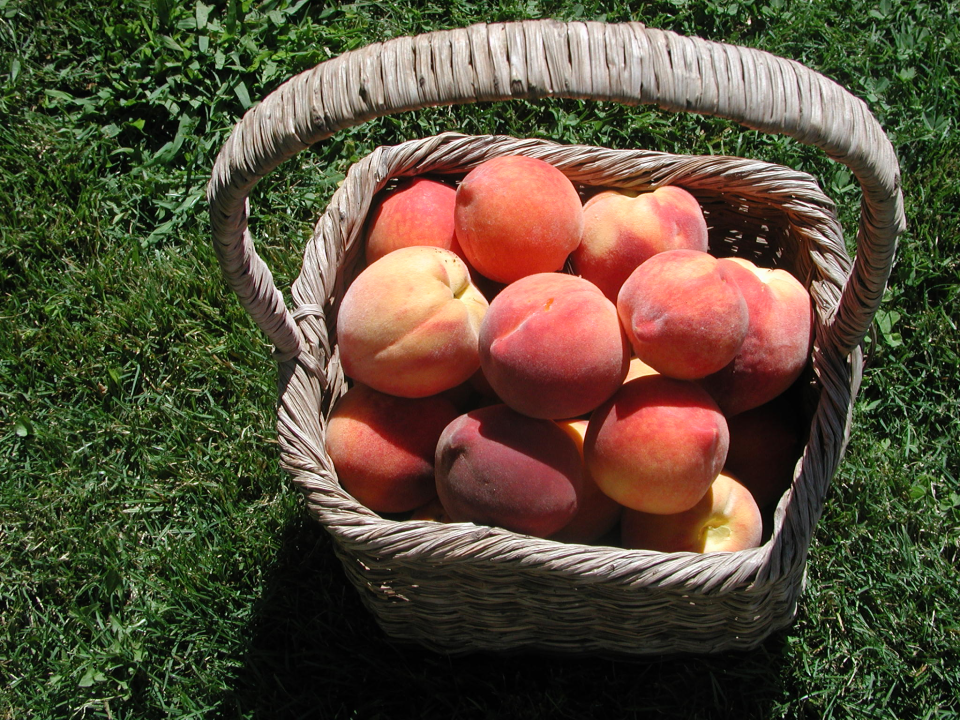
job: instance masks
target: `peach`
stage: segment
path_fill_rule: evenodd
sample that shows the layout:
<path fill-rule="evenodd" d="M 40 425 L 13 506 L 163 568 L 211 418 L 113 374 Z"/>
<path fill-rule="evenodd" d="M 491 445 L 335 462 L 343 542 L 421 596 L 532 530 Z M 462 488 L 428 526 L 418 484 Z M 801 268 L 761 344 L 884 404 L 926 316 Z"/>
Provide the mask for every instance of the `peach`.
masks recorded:
<path fill-rule="evenodd" d="M 739 286 L 731 280 L 719 261 L 708 253 L 694 250 L 671 250 L 656 254 L 633 272 L 623 285 L 618 296 L 617 309 L 636 356 L 661 374 L 680 379 L 698 379 L 720 370 L 733 360 L 744 341 L 749 323 L 748 308 Z"/>
<path fill-rule="evenodd" d="M 517 532 L 542 537 L 555 533 L 570 521 L 577 509 L 577 498 L 582 482 L 582 463 L 574 441 L 552 421 L 533 418 L 517 413 L 505 405 L 499 404 L 478 409 L 457 417 L 442 432 L 436 450 L 436 485 L 439 498 L 451 521 L 493 525 Z"/>
<path fill-rule="evenodd" d="M 431 246 L 445 248 L 461 255 L 454 228 L 454 209 L 456 188 L 443 182 L 424 177 L 402 178 L 396 186 L 381 193 L 377 198 L 369 214 L 365 232 L 366 264 L 371 264 L 386 254 L 401 247 L 416 246 Z"/>
<path fill-rule="evenodd" d="M 588 544 L 593 543 L 602 538 L 614 528 L 619 520 L 623 507 L 601 491 L 588 472 L 584 467 L 582 488 L 578 498 L 578 506 L 575 515 L 561 530 L 551 535 L 551 539 L 562 542 Z M 589 421 L 583 419 L 557 421 L 558 425 L 573 439 L 582 457 L 584 439 Z"/>
<path fill-rule="evenodd" d="M 725 468 L 750 490 L 760 508 L 764 508 L 776 502 L 792 483 L 795 466 L 803 451 L 804 439 L 803 419 L 798 405 L 791 393 L 785 393 L 768 403 L 727 418 L 730 440 Z"/>
<path fill-rule="evenodd" d="M 650 514 L 631 510 L 624 511 L 621 523 L 621 540 L 624 547 L 665 552 L 732 552 L 756 547 L 761 543 L 763 528 L 761 514 L 751 493 L 731 475 L 723 472 L 714 480 L 701 500 L 689 510 L 677 514 L 665 515 Z"/>
<path fill-rule="evenodd" d="M 580 244 L 583 227 L 583 209 L 578 193 L 570 180 L 557 168 L 539 159 L 522 156 L 503 156 L 487 160 L 470 171 L 457 188 L 455 215 L 456 235 L 467 261 L 482 275 L 496 282 L 507 284 L 533 273 L 558 271 L 563 267 L 568 256 Z"/>
<path fill-rule="evenodd" d="M 375 512 L 388 513 L 406 512 L 422 506 L 436 496 L 434 473 L 435 448 L 442 431 L 459 414 L 454 405 L 441 396 L 411 399 L 384 394 L 361 384 L 355 384 L 341 397 L 332 410 L 326 429 L 325 445 L 342 487 L 358 501 Z"/>
<path fill-rule="evenodd" d="M 349 377 L 383 392 L 406 397 L 424 397 L 447 390 L 466 381 L 479 367 L 478 339 L 481 322 L 489 304 L 472 284 L 466 264 L 452 251 L 433 247 L 417 246 L 395 250 L 365 268 L 348 288 L 341 303 L 337 320 L 337 335 L 343 371 Z"/>
<path fill-rule="evenodd" d="M 730 417 L 768 402 L 787 390 L 800 376 L 807 365 L 812 348 L 813 312 L 810 295 L 803 285 L 786 270 L 760 268 L 747 259 L 726 258 L 719 261 L 733 281 L 740 287 L 749 311 L 749 326 L 744 342 L 734 359 L 726 366 L 700 381 L 701 385 L 712 395 L 725 414 Z"/>
<path fill-rule="evenodd" d="M 484 375 L 498 397 L 517 411 L 537 418 L 560 419 L 588 413 L 612 395 L 622 383 L 629 364 L 629 348 L 614 305 L 592 284 L 576 276 L 559 273 L 537 273 L 512 282 L 492 302 L 480 328 L 479 342 L 480 362 Z"/>
<path fill-rule="evenodd" d="M 574 272 L 596 284 L 612 302 L 616 302 L 620 288 L 635 268 L 659 252 L 677 249 L 708 251 L 707 225 L 700 205 L 688 191 L 676 186 L 664 186 L 650 192 L 638 192 L 622 190 L 607 190 L 589 199 L 584 205 L 584 230 L 581 243 L 570 258 Z"/>
<path fill-rule="evenodd" d="M 650 513 L 669 514 L 686 511 L 696 504 L 722 469 L 727 455 L 729 435 L 725 419 L 711 397 L 694 382 L 669 378 L 662 375 L 650 375 L 629 381 L 591 415 L 584 443 L 586 469 L 603 492 L 625 507 Z"/>

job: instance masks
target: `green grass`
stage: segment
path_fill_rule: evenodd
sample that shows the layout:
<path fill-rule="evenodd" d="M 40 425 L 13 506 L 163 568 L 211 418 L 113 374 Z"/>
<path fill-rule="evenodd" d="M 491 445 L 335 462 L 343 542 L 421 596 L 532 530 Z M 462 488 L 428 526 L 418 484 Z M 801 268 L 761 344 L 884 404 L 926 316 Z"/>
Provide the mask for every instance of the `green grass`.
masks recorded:
<path fill-rule="evenodd" d="M 293 3 L 133 1 L 68 2 L 0 0 L 0 526 L 0 718 L 147 718 L 641 717 L 654 711 L 676 718 L 948 718 L 960 715 L 960 446 L 958 309 L 960 305 L 960 146 L 955 119 L 960 115 L 960 9 L 957 2 L 746 0 L 460 2 Z M 532 656 L 445 658 L 386 641 L 343 576 L 325 533 L 307 518 L 280 468 L 274 434 L 275 371 L 266 342 L 221 282 L 210 245 L 203 193 L 213 157 L 246 107 L 295 72 L 372 41 L 434 29 L 529 17 L 627 20 L 769 50 L 816 68 L 867 100 L 898 150 L 909 225 L 881 312 L 849 452 L 837 475 L 811 550 L 808 585 L 796 623 L 752 653 L 637 661 Z M 732 153 L 784 163 L 813 173 L 837 202 L 850 238 L 855 227 L 859 193 L 842 167 L 791 141 L 742 131 L 723 121 L 569 101 L 433 109 L 384 119 L 342 133 L 273 173 L 252 198 L 259 249 L 285 291 L 295 277 L 312 224 L 350 163 L 377 145 L 445 130 L 538 135 L 573 142 L 697 153 Z"/>

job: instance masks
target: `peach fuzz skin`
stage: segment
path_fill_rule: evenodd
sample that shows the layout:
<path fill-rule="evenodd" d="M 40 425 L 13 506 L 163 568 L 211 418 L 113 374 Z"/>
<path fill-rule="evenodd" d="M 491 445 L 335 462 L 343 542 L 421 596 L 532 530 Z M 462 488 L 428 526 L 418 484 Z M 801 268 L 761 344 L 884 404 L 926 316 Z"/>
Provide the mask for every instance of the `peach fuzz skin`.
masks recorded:
<path fill-rule="evenodd" d="M 569 258 L 575 273 L 595 283 L 611 301 L 615 303 L 620 288 L 635 268 L 659 252 L 677 249 L 708 251 L 708 234 L 706 222 L 700 205 L 688 191 L 676 186 L 664 186 L 650 192 L 612 190 L 604 191 L 589 199 L 584 205 L 584 229 L 582 242 Z"/>
<path fill-rule="evenodd" d="M 501 404 L 477 409 L 457 418 L 444 429 L 436 449 L 436 486 L 438 495 L 450 521 L 498 526 L 516 532 L 545 538 L 561 529 L 574 516 L 582 483 L 582 462 L 574 441 L 552 421 L 526 417 Z"/>
<path fill-rule="evenodd" d="M 481 326 L 479 338 L 480 363 L 484 375 L 498 397 L 513 409 L 533 417 L 556 419 L 570 418 L 590 412 L 613 394 L 622 383 L 629 365 L 629 348 L 614 306 L 592 283 L 575 276 L 558 273 L 539 273 L 522 278 L 507 286 L 492 302 Z"/>
<path fill-rule="evenodd" d="M 578 193 L 571 182 L 560 170 L 541 160 L 523 156 L 503 156 L 487 160 L 470 171 L 458 186 L 455 211 L 455 223 L 457 239 L 468 262 L 482 275 L 499 283 L 507 284 L 527 275 L 560 270 L 573 250 L 580 244 L 583 228 L 583 209 Z"/>
<path fill-rule="evenodd" d="M 598 541 L 613 530 L 620 518 L 623 507 L 602 492 L 593 480 L 588 471 L 584 468 L 582 488 L 578 498 L 578 506 L 576 514 L 561 530 L 551 535 L 551 539 L 562 542 L 588 544 Z M 558 426 L 573 439 L 582 457 L 584 439 L 589 421 L 583 419 L 557 421 Z"/>
<path fill-rule="evenodd" d="M 724 472 L 716 478 L 700 501 L 686 512 L 670 515 L 658 515 L 626 510 L 621 521 L 621 542 L 625 548 L 653 550 L 663 552 L 733 552 L 760 546 L 763 533 L 763 524 L 760 511 L 750 492 L 732 476 Z"/>
<path fill-rule="evenodd" d="M 408 512 L 424 505 L 436 496 L 434 473 L 435 448 L 443 429 L 459 414 L 454 405 L 441 396 L 414 399 L 391 396 L 358 384 L 350 388 L 337 402 L 328 420 L 325 444 L 342 487 L 358 501 L 375 512 L 390 513 Z"/>
<path fill-rule="evenodd" d="M 620 318 L 636 356 L 661 374 L 680 379 L 698 379 L 718 371 L 733 361 L 745 339 L 749 324 L 748 306 L 738 285 L 729 278 L 724 266 L 708 253 L 691 250 L 671 250 L 657 254 L 634 271 L 620 289 L 617 305 Z"/>
<path fill-rule="evenodd" d="M 602 491 L 625 507 L 650 513 L 667 514 L 682 512 L 694 506 L 723 468 L 729 444 L 729 435 L 726 421 L 709 395 L 693 382 L 668 378 L 661 375 L 651 375 L 632 380 L 624 384 L 613 397 L 594 411 L 590 418 L 584 444 L 585 467 Z"/>
<path fill-rule="evenodd" d="M 787 390 L 799 377 L 807 365 L 812 349 L 813 325 L 813 310 L 809 293 L 795 277 L 785 270 L 760 268 L 749 260 L 737 258 L 726 258 L 719 261 L 743 293 L 749 312 L 749 327 L 743 343 L 735 358 L 724 368 L 698 381 L 714 398 L 725 414 L 730 417 L 769 402 Z"/>
<path fill-rule="evenodd" d="M 440 248 L 417 246 L 393 251 L 363 270 L 346 291 L 340 306 L 337 321 L 337 339 L 344 373 L 349 377 L 383 392 L 405 397 L 424 397 L 448 390 L 468 380 L 479 368 L 478 340 L 480 324 L 489 304 L 472 283 L 465 263 L 451 251 Z"/>
<path fill-rule="evenodd" d="M 367 264 L 371 264 L 388 253 L 400 248 L 412 246 L 432 246 L 451 250 L 462 257 L 462 253 L 456 241 L 454 225 L 454 209 L 456 188 L 443 182 L 424 177 L 402 178 L 395 187 L 379 195 L 371 209 L 365 232 L 365 258 Z"/>

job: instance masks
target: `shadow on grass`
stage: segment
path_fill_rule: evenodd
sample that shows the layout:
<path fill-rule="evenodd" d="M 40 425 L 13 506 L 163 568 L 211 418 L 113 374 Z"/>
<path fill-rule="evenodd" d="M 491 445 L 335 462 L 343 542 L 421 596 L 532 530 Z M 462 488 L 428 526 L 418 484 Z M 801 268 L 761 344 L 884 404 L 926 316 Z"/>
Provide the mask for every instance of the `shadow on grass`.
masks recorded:
<path fill-rule="evenodd" d="M 415 646 L 390 641 L 381 631 L 346 578 L 324 529 L 302 513 L 287 527 L 282 545 L 249 629 L 248 646 L 231 693 L 221 701 L 222 718 L 430 718 L 613 718 L 656 715 L 683 718 L 767 717 L 776 701 L 783 698 L 781 660 L 786 651 L 783 635 L 775 635 L 753 652 L 701 657 L 633 660 L 589 657 L 559 657 L 529 653 L 505 656 L 481 655 L 449 658 Z"/>

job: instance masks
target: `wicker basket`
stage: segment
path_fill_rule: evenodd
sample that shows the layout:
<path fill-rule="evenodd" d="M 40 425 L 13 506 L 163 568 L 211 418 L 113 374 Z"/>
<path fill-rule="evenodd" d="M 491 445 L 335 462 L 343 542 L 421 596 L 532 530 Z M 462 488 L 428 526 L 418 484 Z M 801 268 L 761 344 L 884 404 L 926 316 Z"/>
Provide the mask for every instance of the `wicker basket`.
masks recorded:
<path fill-rule="evenodd" d="M 830 482 L 845 447 L 862 368 L 860 348 L 881 298 L 904 223 L 897 162 L 889 141 L 862 102 L 804 66 L 761 52 L 645 28 L 639 24 L 528 22 L 475 26 L 385 42 L 347 53 L 289 80 L 244 116 L 220 153 L 208 191 L 215 244 L 224 277 L 274 345 L 279 368 L 279 436 L 283 464 L 304 496 L 309 511 L 330 533 L 347 574 L 388 635 L 450 653 L 528 648 L 556 651 L 652 654 L 750 648 L 794 619 L 809 546 Z M 346 390 L 333 333 L 338 301 L 358 270 L 358 237 L 373 197 L 391 178 L 428 172 L 457 176 L 488 157 L 515 152 L 551 161 L 580 186 L 648 188 L 673 182 L 693 192 L 704 206 L 716 255 L 742 255 L 791 270 L 810 289 L 815 305 L 815 347 L 811 363 L 809 439 L 791 485 L 776 509 L 772 537 L 761 547 L 737 553 L 671 554 L 556 543 L 489 527 L 382 519 L 341 491 L 323 443 L 330 404 Z M 502 137 L 437 136 L 378 149 L 353 167 L 316 228 L 292 291 L 295 307 L 288 311 L 247 230 L 247 197 L 257 181 L 283 161 L 339 130 L 374 117 L 434 105 L 548 96 L 654 104 L 666 109 L 716 115 L 762 131 L 782 133 L 818 147 L 853 170 L 864 191 L 855 262 L 848 259 L 832 203 L 809 176 L 781 166 L 729 157 L 699 157 L 572 146 Z"/>

